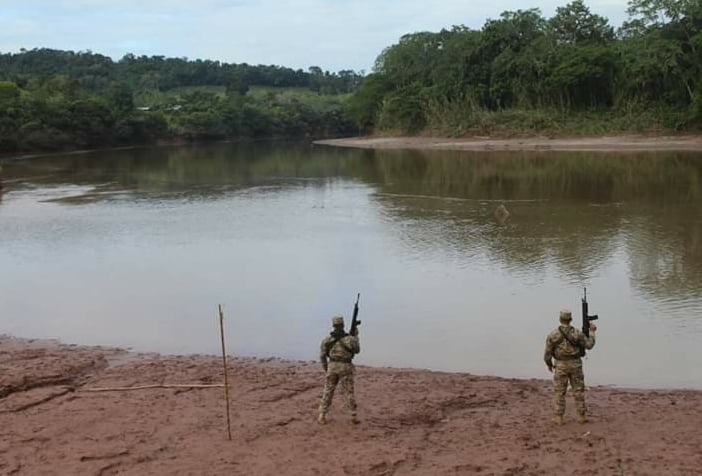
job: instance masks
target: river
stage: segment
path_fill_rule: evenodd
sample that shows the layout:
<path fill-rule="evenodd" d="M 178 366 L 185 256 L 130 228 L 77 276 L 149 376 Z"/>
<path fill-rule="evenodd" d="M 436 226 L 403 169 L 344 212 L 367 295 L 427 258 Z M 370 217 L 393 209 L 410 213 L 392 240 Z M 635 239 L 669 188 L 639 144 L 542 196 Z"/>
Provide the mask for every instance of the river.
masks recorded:
<path fill-rule="evenodd" d="M 0 202 L 0 332 L 26 337 L 57 338 L 70 343 L 112 345 L 165 353 L 217 353 L 219 346 L 216 306 L 224 304 L 230 352 L 239 355 L 314 360 L 334 313 L 349 315 L 359 291 L 362 349 L 358 364 L 423 368 L 504 376 L 549 378 L 541 357 L 546 333 L 557 325 L 560 308 L 572 309 L 576 325 L 580 325 L 580 297 L 587 286 L 591 312 L 599 314 L 597 344 L 585 362 L 588 383 L 645 388 L 702 388 L 702 155 L 693 153 L 569 153 L 370 151 L 281 143 L 261 143 L 132 149 L 3 161 L 3 192 Z M 494 213 L 501 204 L 510 212 L 508 218 Z"/>

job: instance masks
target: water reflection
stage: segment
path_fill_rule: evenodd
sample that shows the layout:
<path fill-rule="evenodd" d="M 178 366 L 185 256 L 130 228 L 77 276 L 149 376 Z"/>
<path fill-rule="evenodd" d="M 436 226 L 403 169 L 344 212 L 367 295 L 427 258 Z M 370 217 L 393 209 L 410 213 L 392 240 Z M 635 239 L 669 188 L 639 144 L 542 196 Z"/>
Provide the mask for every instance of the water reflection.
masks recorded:
<path fill-rule="evenodd" d="M 348 150 L 290 144 L 233 144 L 172 148 L 138 149 L 4 162 L 5 199 L 0 203 L 0 261 L 7 316 L 0 319 L 6 331 L 42 336 L 41 327 L 17 318 L 38 291 L 43 323 L 62 321 L 51 329 L 58 336 L 83 342 L 112 343 L 169 351 L 217 351 L 195 337 L 200 332 L 190 316 L 224 296 L 238 295 L 237 309 L 262 321 L 240 328 L 240 350 L 255 354 L 276 353 L 298 358 L 310 355 L 304 349 L 326 325 L 325 316 L 360 287 L 375 319 L 366 362 L 528 376 L 538 375 L 542 331 L 551 326 L 561 305 L 576 307 L 581 286 L 593 287 L 595 311 L 606 315 L 606 339 L 617 342 L 591 358 L 600 382 L 645 385 L 702 386 L 702 376 L 688 369 L 700 368 L 702 357 L 689 351 L 690 339 L 702 333 L 702 156 L 691 154 L 596 154 L 480 153 Z M 107 314 L 101 328 L 121 336 L 119 342 L 104 342 L 87 331 L 82 334 L 66 331 L 84 322 L 71 314 L 93 309 Z M 192 342 L 184 347 L 161 346 L 155 323 L 173 327 L 172 316 Z M 626 351 L 656 341 L 659 350 L 626 365 L 607 366 L 608 359 L 632 360 Z M 285 332 L 260 338 L 260 333 L 272 325 Z M 494 360 L 494 348 L 511 348 L 510 355 Z M 398 328 L 403 328 L 403 345 L 391 343 Z M 407 342 L 436 351 L 417 354 Z M 503 205 L 510 216 L 501 218 L 494 212 Z M 134 286 L 152 290 L 150 295 L 137 292 Z M 160 308 L 169 300 L 173 303 L 168 313 Z M 62 312 L 48 312 L 49 302 Z"/>
<path fill-rule="evenodd" d="M 381 184 L 376 198 L 383 208 L 403 222 L 412 230 L 403 237 L 421 247 L 430 246 L 450 248 L 471 255 L 478 249 L 488 250 L 491 256 L 509 269 L 531 273 L 553 262 L 570 281 L 584 283 L 614 255 L 624 242 L 630 263 L 632 283 L 643 292 L 665 296 L 691 296 L 697 300 L 702 278 L 702 240 L 700 233 L 702 222 L 702 157 L 689 154 L 629 154 L 622 156 L 576 153 L 545 156 L 531 153 L 496 154 L 462 153 L 430 153 L 414 152 L 378 152 L 375 171 L 364 174 Z M 510 213 L 504 224 L 494 218 L 494 210 L 503 203 Z"/>
<path fill-rule="evenodd" d="M 245 145 L 173 147 L 136 149 L 128 151 L 113 151 L 79 155 L 37 158 L 30 161 L 14 161 L 6 164 L 7 173 L 19 182 L 18 186 L 69 184 L 94 186 L 94 192 L 103 195 L 128 191 L 134 193 L 160 194 L 165 198 L 191 198 L 214 197 L 232 190 L 273 184 L 284 185 L 291 182 L 312 181 L 317 178 L 345 176 L 349 155 L 327 151 L 323 154 L 314 154 L 310 146 L 291 145 L 281 146 L 245 144 Z"/>

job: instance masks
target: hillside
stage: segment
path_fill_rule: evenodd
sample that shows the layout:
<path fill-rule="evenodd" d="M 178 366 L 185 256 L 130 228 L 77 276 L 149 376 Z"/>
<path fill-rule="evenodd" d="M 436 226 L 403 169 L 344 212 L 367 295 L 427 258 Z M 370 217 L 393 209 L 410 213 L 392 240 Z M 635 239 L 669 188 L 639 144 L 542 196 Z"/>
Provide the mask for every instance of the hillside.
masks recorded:
<path fill-rule="evenodd" d="M 97 53 L 37 49 L 13 54 L 0 54 L 0 152 L 36 151 L 93 148 L 175 141 L 269 138 L 299 138 L 336 136 L 349 133 L 355 128 L 343 113 L 345 99 L 358 87 L 362 77 L 353 71 L 325 72 L 314 66 L 305 71 L 275 66 L 232 64 L 209 61 L 127 55 L 118 62 Z"/>

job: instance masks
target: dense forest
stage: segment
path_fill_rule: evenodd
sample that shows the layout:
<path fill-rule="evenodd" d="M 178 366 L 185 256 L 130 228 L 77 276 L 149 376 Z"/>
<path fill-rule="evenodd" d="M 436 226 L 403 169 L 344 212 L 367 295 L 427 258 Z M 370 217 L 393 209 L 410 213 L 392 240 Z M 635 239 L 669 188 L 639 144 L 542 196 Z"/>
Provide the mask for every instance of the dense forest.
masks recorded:
<path fill-rule="evenodd" d="M 126 55 L 117 62 L 101 54 L 43 49 L 0 54 L 0 152 L 97 147 L 166 141 L 247 138 L 310 138 L 369 132 L 448 135 L 587 134 L 627 131 L 691 131 L 702 127 L 702 3 L 698 0 L 629 0 L 629 19 L 617 29 L 607 19 L 592 12 L 582 0 L 577 0 L 557 9 L 554 16 L 546 19 L 538 9 L 507 11 L 478 30 L 459 25 L 436 33 L 426 32 L 407 34 L 379 55 L 372 73 L 366 76 L 350 70 L 331 73 L 314 66 L 305 71 L 276 66 L 221 63 L 217 61 Z"/>
<path fill-rule="evenodd" d="M 488 20 L 480 30 L 458 26 L 435 33 L 423 32 L 407 34 L 378 57 L 373 73 L 365 78 L 361 88 L 349 103 L 348 111 L 362 128 L 407 133 L 421 132 L 446 135 L 552 132 L 557 133 L 598 133 L 618 131 L 685 130 L 699 127 L 702 117 L 702 3 L 698 0 L 630 0 L 629 19 L 617 30 L 605 18 L 593 13 L 582 0 L 576 0 L 558 9 L 552 18 L 546 19 L 538 9 L 504 12 L 498 19 Z"/>
<path fill-rule="evenodd" d="M 0 54 L 0 151 L 52 150 L 148 143 L 160 140 L 185 140 L 274 137 L 296 138 L 333 136 L 357 130 L 343 113 L 343 99 L 356 89 L 362 80 L 362 75 L 349 70 L 331 73 L 312 66 L 306 71 L 274 66 L 256 66 L 187 59 L 125 55 L 119 62 L 96 53 L 36 49 L 13 54 Z"/>

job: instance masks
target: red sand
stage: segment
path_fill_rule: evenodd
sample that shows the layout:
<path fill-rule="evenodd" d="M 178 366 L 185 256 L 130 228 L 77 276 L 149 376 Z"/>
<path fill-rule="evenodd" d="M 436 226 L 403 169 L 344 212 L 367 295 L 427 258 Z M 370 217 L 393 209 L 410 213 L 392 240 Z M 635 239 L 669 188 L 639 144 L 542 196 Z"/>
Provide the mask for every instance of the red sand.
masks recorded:
<path fill-rule="evenodd" d="M 551 383 L 544 380 L 520 380 L 426 371 L 359 367 L 356 387 L 362 424 L 354 426 L 336 398 L 328 426 L 314 423 L 322 385 L 322 373 L 317 363 L 246 359 L 231 359 L 232 442 L 226 439 L 223 389 L 156 389 L 126 392 L 88 393 L 85 388 L 165 383 L 221 383 L 221 359 L 214 356 L 138 356 L 115 349 L 81 347 L 0 336 L 0 474 L 114 475 L 408 475 L 463 474 L 500 475 L 533 474 L 611 474 L 689 475 L 702 473 L 702 391 L 645 391 L 593 388 L 588 391 L 592 422 L 582 425 L 575 423 L 572 398 L 568 400 L 567 425 L 556 428 L 551 422 Z"/>

